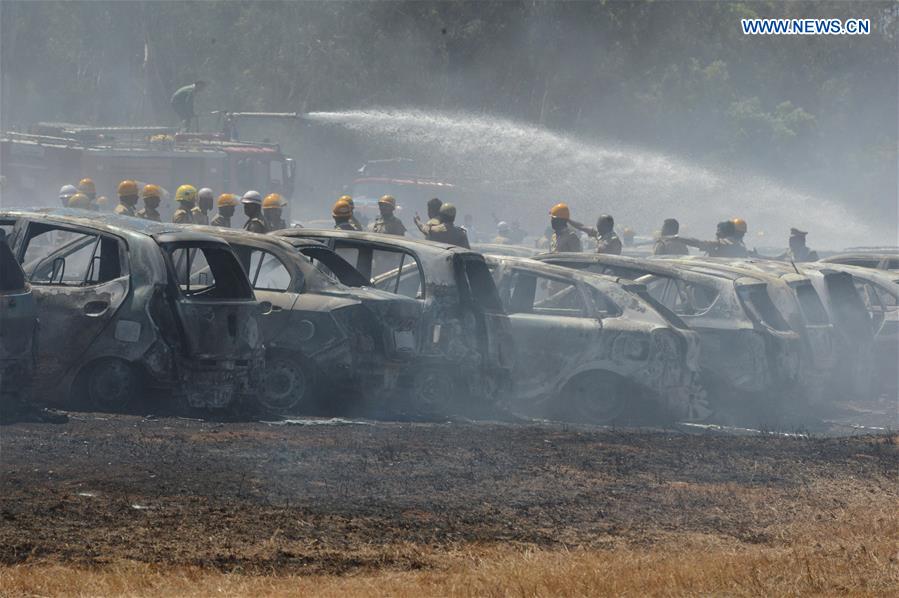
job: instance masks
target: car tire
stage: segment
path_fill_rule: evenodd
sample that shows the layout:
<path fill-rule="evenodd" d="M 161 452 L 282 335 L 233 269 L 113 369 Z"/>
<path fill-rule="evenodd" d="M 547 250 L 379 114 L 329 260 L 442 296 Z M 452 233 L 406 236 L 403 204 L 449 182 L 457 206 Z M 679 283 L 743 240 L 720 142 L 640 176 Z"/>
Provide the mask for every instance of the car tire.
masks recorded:
<path fill-rule="evenodd" d="M 630 386 L 623 378 L 609 372 L 595 371 L 578 375 L 567 383 L 555 402 L 551 411 L 554 418 L 572 422 L 608 425 L 618 423 L 625 419 L 631 405 L 631 400 L 637 398 L 628 393 Z"/>
<path fill-rule="evenodd" d="M 280 353 L 266 356 L 264 388 L 258 399 L 261 406 L 267 412 L 278 415 L 296 414 L 310 409 L 311 405 L 315 378 L 313 369 L 299 356 Z"/>
<path fill-rule="evenodd" d="M 82 385 L 84 398 L 89 407 L 103 411 L 122 412 L 129 412 L 142 405 L 142 387 L 139 372 L 134 365 L 121 359 L 113 358 L 103 358 L 90 365 L 85 372 Z"/>
<path fill-rule="evenodd" d="M 412 411 L 425 417 L 436 417 L 445 415 L 452 412 L 454 403 L 462 400 L 457 396 L 455 380 L 448 370 L 440 368 L 429 368 L 417 373 L 413 381 L 412 396 Z"/>

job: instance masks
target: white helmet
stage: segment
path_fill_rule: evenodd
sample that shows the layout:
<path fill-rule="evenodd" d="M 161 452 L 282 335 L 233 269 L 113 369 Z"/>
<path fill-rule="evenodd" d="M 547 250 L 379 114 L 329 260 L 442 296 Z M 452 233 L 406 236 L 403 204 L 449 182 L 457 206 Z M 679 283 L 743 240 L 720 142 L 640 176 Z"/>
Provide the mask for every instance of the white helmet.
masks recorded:
<path fill-rule="evenodd" d="M 59 192 L 59 198 L 68 200 L 72 196 L 78 192 L 77 188 L 72 184 L 62 186 Z"/>
<path fill-rule="evenodd" d="M 254 190 L 250 190 L 245 193 L 241 199 L 241 203 L 247 204 L 251 204 L 262 205 L 262 197 L 259 192 Z"/>

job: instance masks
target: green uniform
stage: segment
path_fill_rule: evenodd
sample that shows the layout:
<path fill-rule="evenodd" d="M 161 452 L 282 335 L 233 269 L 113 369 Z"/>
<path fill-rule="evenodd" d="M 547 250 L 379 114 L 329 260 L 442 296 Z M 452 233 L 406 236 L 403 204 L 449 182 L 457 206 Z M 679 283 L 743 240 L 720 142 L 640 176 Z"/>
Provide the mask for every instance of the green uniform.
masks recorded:
<path fill-rule="evenodd" d="M 442 225 L 438 218 L 434 217 L 429 219 L 426 223 L 422 224 L 420 221 L 416 221 L 415 223 L 420 232 L 425 236 L 425 238 L 430 240 L 430 236 L 432 228 Z"/>
<path fill-rule="evenodd" d="M 748 257 L 748 252 L 742 241 L 727 237 L 717 239 L 713 241 L 704 241 L 690 238 L 680 237 L 676 237 L 685 244 L 696 247 L 705 252 L 711 257 Z"/>
<path fill-rule="evenodd" d="M 689 255 L 689 248 L 676 236 L 661 236 L 656 242 L 654 246 L 653 253 L 655 255 Z"/>
<path fill-rule="evenodd" d="M 196 205 L 195 207 L 191 209 L 191 213 L 192 219 L 194 224 L 203 225 L 209 225 L 208 214 Z"/>
<path fill-rule="evenodd" d="M 243 229 L 251 232 L 264 234 L 268 232 L 268 229 L 264 221 L 259 217 L 253 217 L 248 220 L 244 225 Z"/>
<path fill-rule="evenodd" d="M 265 216 L 265 220 L 270 231 L 282 230 L 288 228 L 286 221 L 281 218 L 276 218 Z M 265 212 L 265 210 L 262 211 Z"/>
<path fill-rule="evenodd" d="M 596 252 L 602 254 L 620 255 L 622 251 L 622 243 L 618 236 L 613 232 L 609 232 L 601 235 L 597 235 L 596 244 Z"/>
<path fill-rule="evenodd" d="M 404 236 L 407 229 L 406 228 L 399 218 L 393 215 L 385 216 L 382 215 L 377 218 L 370 228 L 370 232 L 400 236 Z"/>
<path fill-rule="evenodd" d="M 509 238 L 502 235 L 497 235 L 492 241 L 493 244 L 508 245 L 512 245 L 512 240 Z"/>
<path fill-rule="evenodd" d="M 352 223 L 347 221 L 341 222 L 335 222 L 334 228 L 339 230 L 356 231 L 360 230 L 355 227 Z"/>
<path fill-rule="evenodd" d="M 134 207 L 127 205 L 123 203 L 118 203 L 115 207 L 113 211 L 116 215 L 121 215 L 134 217 L 136 214 Z"/>
<path fill-rule="evenodd" d="M 188 129 L 190 125 L 190 121 L 196 116 L 194 110 L 194 100 L 196 92 L 196 84 L 190 84 L 180 88 L 175 92 L 171 98 L 171 105 L 181 120 L 183 128 Z"/>
<path fill-rule="evenodd" d="M 155 209 L 145 207 L 137 212 L 137 216 L 141 218 L 157 222 L 161 222 L 161 216 L 159 212 Z"/>
<path fill-rule="evenodd" d="M 431 227 L 428 240 L 438 242 L 459 246 L 466 248 L 470 247 L 466 231 L 462 228 L 449 223 L 441 223 L 437 226 Z"/>
<path fill-rule="evenodd" d="M 806 247 L 800 249 L 795 251 L 791 249 L 781 256 L 780 259 L 796 262 L 808 262 L 819 261 L 818 253 Z"/>
<path fill-rule="evenodd" d="M 354 214 L 349 220 L 350 224 L 353 226 L 353 230 L 360 231 L 364 231 L 364 224 L 368 222 L 364 217 L 362 221 L 358 220 Z"/>
<path fill-rule="evenodd" d="M 554 231 L 550 243 L 550 253 L 571 252 L 581 252 L 583 251 L 581 242 L 576 232 L 568 225 L 561 231 Z"/>
<path fill-rule="evenodd" d="M 218 227 L 229 228 L 231 227 L 231 219 L 222 215 L 223 214 L 217 214 L 210 223 L 210 225 Z"/>
<path fill-rule="evenodd" d="M 176 210 L 173 215 L 173 223 L 184 224 L 193 224 L 192 212 L 192 208 L 180 207 Z"/>

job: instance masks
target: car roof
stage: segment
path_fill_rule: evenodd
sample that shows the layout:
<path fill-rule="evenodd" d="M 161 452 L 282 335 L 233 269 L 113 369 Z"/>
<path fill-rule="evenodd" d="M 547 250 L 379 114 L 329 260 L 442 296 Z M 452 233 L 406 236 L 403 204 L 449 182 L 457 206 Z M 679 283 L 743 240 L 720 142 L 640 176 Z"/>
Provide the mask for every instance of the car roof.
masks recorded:
<path fill-rule="evenodd" d="M 544 253 L 532 258 L 538 260 L 552 260 L 560 262 L 588 264 L 598 263 L 644 270 L 648 273 L 677 277 L 682 275 L 684 269 L 671 260 L 661 260 L 624 256 L 583 252 L 576 253 L 566 252 L 562 253 Z M 705 270 L 699 271 L 691 269 L 691 272 L 714 278 L 733 281 L 742 276 L 735 276 L 730 272 L 724 272 L 716 270 Z"/>
<path fill-rule="evenodd" d="M 600 279 L 610 283 L 634 283 L 631 279 L 569 268 L 525 257 L 485 254 L 488 263 L 495 263 L 502 262 L 511 266 L 520 266 L 550 276 L 571 278 L 589 283 L 591 279 L 595 280 Z"/>
<path fill-rule="evenodd" d="M 454 245 L 430 241 L 406 238 L 401 236 L 359 231 L 349 231 L 334 229 L 289 228 L 274 232 L 273 235 L 293 238 L 312 237 L 322 237 L 365 241 L 402 248 L 414 252 L 436 254 L 446 251 L 457 253 L 477 253 L 471 250 Z"/>
<path fill-rule="evenodd" d="M 193 230 L 188 226 L 170 223 L 162 223 L 139 218 L 72 208 L 39 208 L 35 209 L 13 209 L 0 211 L 0 217 L 20 217 L 65 225 L 82 226 L 113 234 L 150 237 L 159 242 L 203 242 L 221 244 L 226 242 L 216 236 Z"/>
<path fill-rule="evenodd" d="M 820 261 L 828 262 L 836 260 L 849 259 L 880 260 L 899 257 L 899 249 L 893 250 L 889 250 L 880 248 L 869 250 L 858 250 L 840 253 L 828 256 Z"/>
<path fill-rule="evenodd" d="M 809 263 L 804 265 L 819 271 L 828 271 L 826 270 L 848 273 L 862 280 L 868 280 L 894 289 L 899 293 L 899 274 L 895 271 L 870 268 L 836 263 L 820 262 Z"/>
<path fill-rule="evenodd" d="M 753 277 L 765 280 L 773 280 L 779 282 L 788 282 L 792 279 L 809 280 L 806 275 L 794 271 L 790 272 L 782 268 L 772 266 L 771 268 L 761 266 L 760 262 L 753 262 L 745 258 L 724 258 L 701 256 L 679 256 L 673 259 L 664 258 L 664 261 L 676 263 L 681 267 L 692 271 L 715 272 L 726 272 L 739 277 Z"/>

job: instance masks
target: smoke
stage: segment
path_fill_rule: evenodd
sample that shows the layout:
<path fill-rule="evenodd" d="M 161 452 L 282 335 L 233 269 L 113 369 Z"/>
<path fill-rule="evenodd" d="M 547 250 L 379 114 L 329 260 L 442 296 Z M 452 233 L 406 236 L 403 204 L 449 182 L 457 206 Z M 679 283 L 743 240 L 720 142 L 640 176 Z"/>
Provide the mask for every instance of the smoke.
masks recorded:
<path fill-rule="evenodd" d="M 694 234 L 713 233 L 716 221 L 739 216 L 748 220 L 757 245 L 784 245 L 790 226 L 806 226 L 820 243 L 834 247 L 869 242 L 874 233 L 845 208 L 832 201 L 798 192 L 759 175 L 714 170 L 669 155 L 606 142 L 590 142 L 528 124 L 471 113 L 384 109 L 311 113 L 309 118 L 320 123 L 338 125 L 360 134 L 363 143 L 378 147 L 383 152 L 386 147 L 424 163 L 435 164 L 444 178 L 469 187 L 471 205 L 463 208 L 475 210 L 479 196 L 491 198 L 490 205 L 509 210 L 535 228 L 544 225 L 549 207 L 560 200 L 572 205 L 575 219 L 589 222 L 601 213 L 611 213 L 620 225 L 627 225 L 647 235 L 666 217 L 675 217 Z"/>

